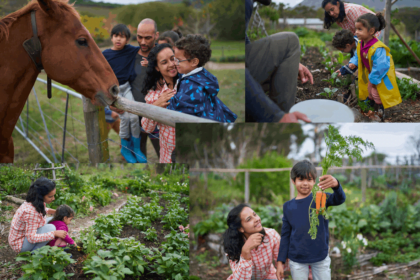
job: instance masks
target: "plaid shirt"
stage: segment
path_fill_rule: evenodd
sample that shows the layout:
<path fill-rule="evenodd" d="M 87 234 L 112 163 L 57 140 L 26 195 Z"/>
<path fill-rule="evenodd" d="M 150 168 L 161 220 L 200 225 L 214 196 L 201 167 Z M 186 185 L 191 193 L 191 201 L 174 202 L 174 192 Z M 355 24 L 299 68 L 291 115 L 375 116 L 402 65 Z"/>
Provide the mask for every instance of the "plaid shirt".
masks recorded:
<path fill-rule="evenodd" d="M 369 13 L 375 14 L 375 13 L 368 9 L 360 5 L 348 3 L 344 3 L 344 7 L 346 16 L 345 17 L 341 23 L 337 22 L 336 23 L 341 27 L 344 29 L 349 30 L 354 34 L 355 34 L 355 25 L 356 21 L 360 16 L 364 14 Z M 382 31 L 378 31 L 374 36 L 378 38 Z"/>
<path fill-rule="evenodd" d="M 227 280 L 254 280 L 276 279 L 276 270 L 273 264 L 273 261 L 276 261 L 278 256 L 280 243 L 280 236 L 277 231 L 273 229 L 265 228 L 266 235 L 262 244 L 256 248 L 251 251 L 251 260 L 246 260 L 241 257 L 238 263 L 229 259 L 231 268 L 233 273 Z"/>
<path fill-rule="evenodd" d="M 143 117 L 141 123 L 142 127 L 146 133 L 152 133 L 155 129 L 158 124 L 159 132 L 160 156 L 160 163 L 171 163 L 171 155 L 175 148 L 175 128 L 164 124 L 159 123 L 153 120 Z M 159 85 L 155 91 L 149 90 L 145 98 L 147 104 L 153 104 L 160 96 L 162 92 L 168 89 L 167 85 L 165 84 L 162 89 Z M 176 85 L 174 89 L 176 92 Z"/>
<path fill-rule="evenodd" d="M 40 213 L 36 211 L 36 208 L 31 204 L 33 203 L 24 202 L 18 209 L 15 214 L 12 221 L 9 234 L 9 244 L 15 252 L 19 253 L 21 251 L 25 236 L 29 242 L 33 244 L 53 240 L 54 238 L 54 233 L 52 232 L 41 234 L 37 234 L 37 229 L 45 225 L 46 223 L 46 216 L 44 216 Z M 49 210 L 44 203 L 45 210 L 48 211 Z"/>

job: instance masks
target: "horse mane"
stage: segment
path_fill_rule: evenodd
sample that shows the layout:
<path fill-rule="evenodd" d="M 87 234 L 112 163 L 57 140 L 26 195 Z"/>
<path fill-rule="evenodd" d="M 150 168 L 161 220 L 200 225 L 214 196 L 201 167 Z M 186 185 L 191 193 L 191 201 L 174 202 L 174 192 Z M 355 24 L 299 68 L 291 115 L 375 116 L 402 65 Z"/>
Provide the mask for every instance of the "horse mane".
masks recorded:
<path fill-rule="evenodd" d="M 14 22 L 20 17 L 34 10 L 39 10 L 40 8 L 37 0 L 33 0 L 22 8 L 6 16 L 2 19 L 0 19 L 0 41 L 5 37 L 8 41 L 9 34 L 9 30 Z M 60 11 L 69 12 L 79 18 L 80 16 L 73 6 L 74 6 L 74 3 L 69 5 L 68 0 L 52 0 L 58 7 Z"/>

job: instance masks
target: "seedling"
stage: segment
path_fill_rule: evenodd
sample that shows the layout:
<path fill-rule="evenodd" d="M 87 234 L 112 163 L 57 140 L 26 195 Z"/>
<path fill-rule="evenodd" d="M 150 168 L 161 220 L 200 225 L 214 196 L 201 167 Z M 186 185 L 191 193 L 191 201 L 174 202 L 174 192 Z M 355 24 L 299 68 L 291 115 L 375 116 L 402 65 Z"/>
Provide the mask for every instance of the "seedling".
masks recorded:
<path fill-rule="evenodd" d="M 156 229 L 152 228 L 148 228 L 146 232 L 141 232 L 145 234 L 145 238 L 150 241 L 152 241 L 157 240 L 157 236 Z"/>
<path fill-rule="evenodd" d="M 331 88 L 333 89 L 328 88 L 324 88 L 324 92 L 318 93 L 317 95 L 325 96 L 326 97 L 330 99 L 331 99 L 335 92 L 337 92 L 338 89 L 336 88 Z"/>

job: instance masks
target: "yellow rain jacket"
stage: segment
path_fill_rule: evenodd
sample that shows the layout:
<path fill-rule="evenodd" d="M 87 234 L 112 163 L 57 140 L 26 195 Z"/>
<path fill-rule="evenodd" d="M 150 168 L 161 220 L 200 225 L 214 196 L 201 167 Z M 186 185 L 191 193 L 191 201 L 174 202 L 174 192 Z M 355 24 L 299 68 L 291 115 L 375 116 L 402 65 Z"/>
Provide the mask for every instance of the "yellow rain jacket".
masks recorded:
<path fill-rule="evenodd" d="M 384 48 L 386 52 L 386 56 L 390 59 L 390 67 L 386 75 L 382 78 L 381 82 L 377 85 L 377 89 L 382 103 L 385 109 L 396 105 L 402 102 L 401 94 L 400 94 L 396 80 L 395 69 L 394 64 L 390 50 L 383 42 L 378 41 L 368 50 L 368 58 L 370 67 L 372 70 L 372 65 L 373 63 L 372 58 L 375 53 L 377 48 Z M 358 70 L 359 96 L 359 100 L 365 100 L 369 95 L 368 88 L 369 76 L 369 72 L 362 62 L 362 58 L 360 50 L 362 45 L 360 42 L 357 47 L 358 63 L 359 72 Z"/>

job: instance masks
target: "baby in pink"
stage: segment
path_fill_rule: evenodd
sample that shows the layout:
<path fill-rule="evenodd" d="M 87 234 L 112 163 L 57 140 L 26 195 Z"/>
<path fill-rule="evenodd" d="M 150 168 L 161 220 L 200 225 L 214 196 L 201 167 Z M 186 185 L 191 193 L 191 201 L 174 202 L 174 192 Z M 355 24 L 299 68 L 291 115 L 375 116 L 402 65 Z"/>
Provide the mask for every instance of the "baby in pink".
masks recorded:
<path fill-rule="evenodd" d="M 56 228 L 56 230 L 63 230 L 67 232 L 68 232 L 68 226 L 71 222 L 74 216 L 74 212 L 72 208 L 66 205 L 60 205 L 56 210 L 56 211 L 53 218 L 49 223 L 54 225 Z M 67 234 L 65 238 L 64 239 L 60 238 L 56 238 L 48 243 L 48 245 L 52 246 L 65 247 L 69 244 L 74 246 L 75 243 L 71 237 Z"/>

